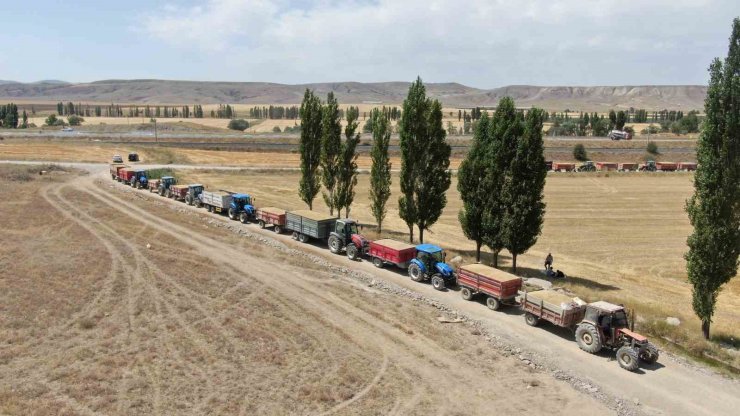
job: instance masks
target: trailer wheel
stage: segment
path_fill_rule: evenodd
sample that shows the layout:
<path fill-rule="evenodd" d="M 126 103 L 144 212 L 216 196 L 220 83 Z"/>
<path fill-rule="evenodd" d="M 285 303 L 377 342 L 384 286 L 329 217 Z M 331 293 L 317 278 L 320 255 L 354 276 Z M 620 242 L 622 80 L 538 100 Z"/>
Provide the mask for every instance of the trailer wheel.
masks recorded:
<path fill-rule="evenodd" d="M 598 330 L 592 324 L 579 324 L 575 333 L 576 341 L 580 349 L 593 354 L 599 352 L 602 348 L 602 344 Z"/>
<path fill-rule="evenodd" d="M 258 223 L 259 227 L 262 229 L 264 229 L 266 224 L 265 223 L 263 220 L 259 220 Z"/>
<path fill-rule="evenodd" d="M 337 254 L 340 253 L 341 249 L 341 243 L 338 237 L 337 237 L 333 235 L 329 237 L 328 244 L 330 250 L 333 254 Z"/>
<path fill-rule="evenodd" d="M 638 357 L 638 353 L 632 347 L 628 346 L 623 346 L 617 350 L 616 357 L 619 364 L 623 369 L 630 371 L 635 371 L 638 367 L 639 362 Z"/>
<path fill-rule="evenodd" d="M 424 280 L 424 274 L 421 270 L 421 268 L 415 263 L 413 263 L 409 265 L 408 269 L 408 273 L 411 279 L 412 280 L 416 282 L 420 282 Z"/>
<path fill-rule="evenodd" d="M 648 342 L 648 346 L 644 350 L 640 351 L 638 356 L 640 360 L 648 364 L 653 364 L 657 361 L 659 357 L 659 353 L 657 349 L 653 344 Z"/>
<path fill-rule="evenodd" d="M 535 327 L 539 324 L 539 318 L 533 314 L 529 312 L 528 311 L 525 315 L 525 321 L 527 325 Z"/>
<path fill-rule="evenodd" d="M 445 289 L 445 282 L 443 278 L 439 274 L 435 274 L 431 279 L 431 283 L 434 288 L 435 289 L 441 291 Z"/>
<path fill-rule="evenodd" d="M 309 236 L 305 234 L 301 233 L 298 236 L 298 241 L 300 241 L 302 243 L 307 243 L 309 240 Z"/>
<path fill-rule="evenodd" d="M 500 308 L 501 304 L 499 300 L 493 297 L 488 297 L 486 301 L 488 308 L 494 311 L 496 311 Z"/>
<path fill-rule="evenodd" d="M 473 299 L 473 295 L 472 291 L 468 288 L 466 287 L 462 287 L 464 288 L 461 288 L 460 292 L 463 299 L 469 301 Z"/>
<path fill-rule="evenodd" d="M 236 211 L 232 208 L 230 208 L 228 212 L 228 215 L 231 220 L 236 220 L 237 218 Z"/>
<path fill-rule="evenodd" d="M 346 252 L 347 256 L 350 260 L 357 260 L 358 256 L 358 251 L 357 247 L 353 244 L 349 244 L 346 248 Z"/>
<path fill-rule="evenodd" d="M 282 233 L 282 227 L 279 225 L 275 224 L 273 228 L 273 231 L 278 234 Z"/>
<path fill-rule="evenodd" d="M 115 175 L 110 175 L 112 176 L 112 180 L 115 180 L 116 179 Z"/>
<path fill-rule="evenodd" d="M 372 261 L 374 266 L 378 268 L 382 268 L 384 265 L 383 260 L 377 257 L 374 257 Z"/>
<path fill-rule="evenodd" d="M 298 240 L 298 233 L 294 231 L 292 234 L 291 238 L 294 240 Z"/>

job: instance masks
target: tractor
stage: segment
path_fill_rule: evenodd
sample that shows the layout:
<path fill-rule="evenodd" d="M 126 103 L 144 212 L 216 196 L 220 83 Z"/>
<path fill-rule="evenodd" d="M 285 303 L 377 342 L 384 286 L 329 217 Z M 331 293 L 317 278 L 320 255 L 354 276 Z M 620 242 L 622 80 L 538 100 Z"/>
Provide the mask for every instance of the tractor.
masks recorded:
<path fill-rule="evenodd" d="M 358 232 L 358 225 L 356 221 L 349 219 L 337 219 L 334 225 L 334 231 L 331 232 L 328 241 L 328 245 L 331 252 L 337 254 L 344 250 L 350 260 L 355 260 L 367 252 L 369 243 L 367 239 Z"/>
<path fill-rule="evenodd" d="M 596 167 L 592 161 L 587 161 L 580 165 L 577 169 L 578 172 L 591 172 L 596 171 Z"/>
<path fill-rule="evenodd" d="M 169 190 L 170 186 L 176 184 L 176 181 L 174 177 L 170 176 L 165 176 L 160 179 L 158 188 L 158 192 L 160 196 L 165 196 L 165 195 L 169 197 Z"/>
<path fill-rule="evenodd" d="M 134 174 L 131 178 L 130 182 L 130 186 L 140 189 L 142 188 L 146 188 L 148 184 L 147 171 L 142 169 L 138 169 L 134 171 Z"/>
<path fill-rule="evenodd" d="M 418 282 L 426 280 L 431 280 L 432 286 L 438 290 L 443 290 L 446 286 L 446 282 L 454 282 L 454 277 L 453 270 L 445 261 L 446 254 L 441 247 L 431 244 L 421 244 L 416 247 L 416 257 L 410 263 L 408 267 L 408 274 L 412 280 Z"/>
<path fill-rule="evenodd" d="M 237 193 L 233 193 L 231 202 L 228 211 L 228 215 L 230 219 L 235 220 L 239 219 L 242 223 L 246 223 L 255 218 L 255 209 L 253 205 L 253 201 L 251 196 L 247 194 Z"/>
<path fill-rule="evenodd" d="M 644 171 L 653 172 L 657 171 L 657 166 L 655 161 L 653 160 L 649 160 L 644 164 L 639 167 L 639 171 Z"/>
<path fill-rule="evenodd" d="M 188 189 L 186 194 L 184 200 L 188 205 L 200 204 L 199 196 L 202 192 L 205 186 L 198 184 L 193 184 L 188 186 Z"/>
<path fill-rule="evenodd" d="M 656 347 L 643 336 L 632 331 L 629 327 L 628 316 L 623 306 L 613 304 L 603 301 L 587 304 L 584 318 L 578 325 L 575 332 L 576 342 L 581 350 L 594 354 L 605 348 L 616 350 L 616 358 L 621 368 L 634 372 L 638 367 L 639 360 L 651 365 L 658 360 L 659 353 Z"/>

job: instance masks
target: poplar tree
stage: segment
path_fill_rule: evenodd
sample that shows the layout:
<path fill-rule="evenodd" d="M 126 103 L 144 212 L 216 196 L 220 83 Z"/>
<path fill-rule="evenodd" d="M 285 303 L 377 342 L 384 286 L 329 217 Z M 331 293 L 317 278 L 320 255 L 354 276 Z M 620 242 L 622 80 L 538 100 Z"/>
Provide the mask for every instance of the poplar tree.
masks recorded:
<path fill-rule="evenodd" d="M 370 188 L 371 210 L 378 226 L 378 234 L 382 233 L 382 224 L 386 214 L 386 204 L 391 194 L 391 163 L 389 158 L 388 151 L 391 133 L 390 128 L 390 124 L 385 114 L 376 109 L 371 112 L 371 121 L 373 124 L 373 145 L 371 151 L 371 155 L 372 163 L 370 175 Z"/>
<path fill-rule="evenodd" d="M 423 243 L 424 232 L 438 220 L 446 203 L 446 192 L 451 182 L 451 174 L 449 170 L 449 160 L 451 149 L 446 140 L 446 134 L 442 121 L 443 117 L 441 104 L 436 100 L 431 100 L 426 97 L 425 88 L 419 77 L 410 87 L 408 96 L 405 101 L 401 121 L 400 140 L 402 155 L 401 178 L 401 189 L 402 195 L 399 200 L 399 214 L 409 228 L 412 243 L 414 223 L 419 228 L 419 241 Z"/>
<path fill-rule="evenodd" d="M 349 217 L 350 208 L 354 200 L 355 192 L 354 188 L 357 183 L 357 156 L 356 148 L 360 140 L 360 135 L 357 131 L 359 124 L 358 120 L 359 116 L 359 111 L 357 107 L 349 107 L 346 113 L 347 124 L 344 129 L 345 139 L 341 147 L 339 158 L 339 167 L 336 194 L 336 207 L 338 211 L 338 215 L 341 216 L 341 210 L 345 208 L 345 217 Z"/>
<path fill-rule="evenodd" d="M 504 246 L 512 255 L 513 272 L 516 273 L 517 263 L 517 256 L 525 252 L 536 243 L 538 237 L 541 233 L 545 213 L 544 190 L 547 171 L 544 158 L 542 131 L 544 119 L 544 113 L 541 109 L 531 108 L 525 117 L 522 137 L 516 142 L 516 151 L 509 165 L 504 186 L 503 196 L 506 201 L 503 218 L 502 237 Z"/>
<path fill-rule="evenodd" d="M 339 157 L 341 149 L 341 135 L 342 131 L 338 103 L 332 92 L 328 92 L 327 103 L 322 109 L 321 130 L 321 176 L 322 182 L 327 192 L 322 193 L 323 198 L 333 216 L 336 205 L 335 191 L 339 167 Z"/>
<path fill-rule="evenodd" d="M 688 279 L 692 286 L 692 307 L 702 323 L 702 332 L 705 339 L 709 339 L 710 329 L 718 295 L 723 285 L 736 275 L 740 250 L 740 35 L 740 19 L 735 18 L 733 24 L 728 55 L 723 64 L 720 59 L 715 59 L 709 67 L 710 80 L 705 103 L 705 118 L 697 149 L 698 166 L 694 176 L 695 193 L 687 202 L 686 209 L 694 230 L 688 239 L 689 250 L 686 254 Z"/>
<path fill-rule="evenodd" d="M 300 148 L 301 160 L 301 172 L 302 176 L 299 185 L 299 196 L 309 207 L 312 210 L 313 201 L 320 189 L 320 179 L 317 174 L 320 162 L 322 129 L 322 107 L 320 99 L 314 94 L 312 90 L 306 89 L 300 110 L 301 126 Z"/>
<path fill-rule="evenodd" d="M 480 254 L 485 235 L 484 222 L 484 215 L 489 196 L 489 189 L 486 182 L 488 170 L 490 166 L 490 155 L 488 129 L 490 120 L 488 114 L 484 112 L 475 129 L 472 143 L 467 155 L 461 164 L 458 171 L 458 182 L 457 187 L 464 205 L 458 216 L 465 237 L 476 242 L 476 261 L 480 263 Z"/>

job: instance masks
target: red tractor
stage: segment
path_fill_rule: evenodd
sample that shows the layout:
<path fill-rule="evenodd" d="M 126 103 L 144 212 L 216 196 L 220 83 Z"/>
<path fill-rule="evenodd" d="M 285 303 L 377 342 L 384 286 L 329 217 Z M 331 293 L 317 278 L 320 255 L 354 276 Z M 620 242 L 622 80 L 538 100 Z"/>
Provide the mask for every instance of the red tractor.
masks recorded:
<path fill-rule="evenodd" d="M 647 338 L 630 330 L 627 314 L 623 306 L 615 305 L 601 300 L 587 305 L 584 319 L 578 324 L 575 334 L 576 341 L 580 349 L 593 354 L 606 347 L 616 351 L 616 358 L 620 366 L 626 370 L 633 371 L 638 368 L 639 360 L 652 365 L 658 360 L 659 353 L 656 347 L 647 340 Z"/>

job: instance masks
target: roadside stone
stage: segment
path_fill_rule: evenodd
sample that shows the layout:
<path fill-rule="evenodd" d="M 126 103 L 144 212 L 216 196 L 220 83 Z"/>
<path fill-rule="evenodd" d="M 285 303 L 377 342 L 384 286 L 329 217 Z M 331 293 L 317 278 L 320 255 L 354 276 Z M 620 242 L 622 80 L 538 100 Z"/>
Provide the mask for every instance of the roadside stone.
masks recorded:
<path fill-rule="evenodd" d="M 666 319 L 666 323 L 669 325 L 674 326 L 678 326 L 682 323 L 681 322 L 678 318 L 672 317 L 668 317 Z"/>

